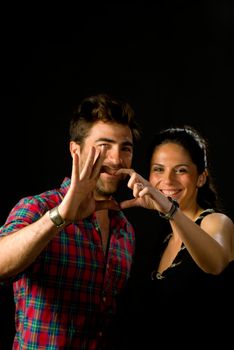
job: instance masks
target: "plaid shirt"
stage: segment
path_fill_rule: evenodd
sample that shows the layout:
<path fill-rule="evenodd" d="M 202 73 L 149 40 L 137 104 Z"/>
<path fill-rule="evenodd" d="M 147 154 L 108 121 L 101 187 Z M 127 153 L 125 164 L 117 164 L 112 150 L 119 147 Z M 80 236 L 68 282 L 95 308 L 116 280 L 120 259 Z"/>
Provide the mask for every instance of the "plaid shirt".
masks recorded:
<path fill-rule="evenodd" d="M 78 350 L 109 349 L 108 341 L 108 330 L 116 310 L 116 297 L 125 285 L 129 276 L 135 245 L 134 231 L 131 225 L 127 220 L 122 211 L 110 211 L 110 242 L 106 257 L 103 251 L 99 227 L 94 214 L 76 224 L 70 225 L 56 235 L 34 262 L 22 273 L 15 277 L 13 284 L 16 309 L 15 323 L 16 331 L 13 348 L 15 350 L 42 350 L 74 349 Z M 37 220 L 49 210 L 60 203 L 70 184 L 70 178 L 65 178 L 60 189 L 51 190 L 38 195 L 24 198 L 12 209 L 6 222 L 0 229 L 0 235 L 9 234 Z"/>

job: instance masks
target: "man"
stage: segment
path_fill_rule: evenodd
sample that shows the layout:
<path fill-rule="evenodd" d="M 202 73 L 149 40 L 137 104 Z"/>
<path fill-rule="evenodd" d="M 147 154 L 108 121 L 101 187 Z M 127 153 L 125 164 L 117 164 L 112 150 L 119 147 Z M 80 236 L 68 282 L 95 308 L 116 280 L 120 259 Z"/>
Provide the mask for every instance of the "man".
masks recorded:
<path fill-rule="evenodd" d="M 70 125 L 70 152 L 73 160 L 71 178 L 66 177 L 60 187 L 40 194 L 21 199 L 12 210 L 0 231 L 0 275 L 3 282 L 13 281 L 16 310 L 15 316 L 16 332 L 13 349 L 70 349 L 98 349 L 102 350 L 111 348 L 111 322 L 116 311 L 116 299 L 126 283 L 129 276 L 135 245 L 135 236 L 133 228 L 113 198 L 122 179 L 116 172 L 121 168 L 129 168 L 132 162 L 134 141 L 140 137 L 139 128 L 135 120 L 133 111 L 129 104 L 114 99 L 109 96 L 102 94 L 83 99 L 73 116 Z"/>

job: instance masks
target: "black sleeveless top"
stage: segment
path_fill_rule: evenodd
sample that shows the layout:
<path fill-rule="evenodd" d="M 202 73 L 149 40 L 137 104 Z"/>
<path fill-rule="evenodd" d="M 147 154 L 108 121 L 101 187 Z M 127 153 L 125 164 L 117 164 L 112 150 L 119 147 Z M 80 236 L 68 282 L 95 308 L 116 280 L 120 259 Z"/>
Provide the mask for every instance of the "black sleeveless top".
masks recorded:
<path fill-rule="evenodd" d="M 174 302 L 178 305 L 178 301 L 183 304 L 191 307 L 190 303 L 193 302 L 193 306 L 197 307 L 204 303 L 203 307 L 207 308 L 208 305 L 207 298 L 211 300 L 215 298 L 215 293 L 219 292 L 217 289 L 221 280 L 222 280 L 221 275 L 214 275 L 204 272 L 195 262 L 192 258 L 183 243 L 181 248 L 170 267 L 161 274 L 153 270 L 150 277 L 149 288 L 152 300 L 156 301 L 155 305 L 156 309 L 159 302 L 161 307 L 170 305 L 172 309 L 176 308 Z M 161 248 L 161 254 L 158 254 L 157 260 L 154 266 L 158 266 L 162 253 L 163 253 L 170 238 L 171 234 L 163 240 Z M 215 211 L 212 209 L 205 209 L 195 221 L 199 225 L 204 217 Z M 170 304 L 172 299 L 173 299 L 172 306 Z M 155 303 L 153 302 L 151 306 Z"/>
<path fill-rule="evenodd" d="M 183 244 L 171 266 L 161 274 L 153 270 L 149 278 L 147 295 L 145 295 L 145 299 L 146 313 L 148 320 L 157 318 L 157 330 L 170 342 L 172 341 L 168 332 L 168 328 L 172 327 L 175 333 L 180 334 L 183 328 L 189 334 L 194 337 L 207 337 L 207 330 L 212 328 L 214 332 L 220 322 L 223 323 L 229 310 L 232 297 L 230 290 L 230 274 L 225 271 L 219 275 L 213 275 L 205 272 L 198 267 Z M 206 209 L 195 221 L 199 226 L 203 218 L 214 211 L 213 209 Z M 155 332 L 152 328 L 152 322 L 147 323 L 147 334 L 149 337 Z M 163 240 L 161 248 L 161 254 L 164 250 L 170 237 L 170 235 Z M 160 253 L 154 266 L 158 266 L 160 259 Z M 152 332 L 148 332 L 149 328 Z"/>
<path fill-rule="evenodd" d="M 172 284 L 170 288 L 177 287 L 179 282 L 178 279 L 179 278 L 181 284 L 184 278 L 184 283 L 188 284 L 187 283 L 187 279 L 193 279 L 195 275 L 194 274 L 199 272 L 203 273 L 193 260 L 185 247 L 182 242 L 181 248 L 170 267 L 162 273 L 157 272 L 157 269 L 152 270 L 151 275 L 151 280 L 159 280 L 166 279 L 171 280 Z M 158 266 L 162 255 L 165 250 L 168 243 L 172 235 L 172 232 L 164 238 L 159 251 L 154 262 L 156 267 Z M 215 212 L 213 209 L 205 209 L 195 221 L 195 223 L 199 225 L 204 217 L 209 214 Z M 174 285 L 174 277 L 177 281 Z M 170 281 L 167 282 L 170 283 Z"/>
<path fill-rule="evenodd" d="M 233 326 L 231 320 L 234 314 L 234 304 L 233 300 L 234 290 L 233 284 L 234 270 L 234 261 L 219 275 L 214 275 L 206 273 L 198 267 L 183 244 L 171 266 L 161 274 L 157 274 L 154 269 L 158 264 L 170 237 L 167 233 L 171 226 L 166 222 L 166 227 L 154 249 L 154 260 L 151 265 L 140 288 L 132 288 L 128 300 L 125 305 L 121 322 L 122 327 L 121 334 L 124 334 L 124 347 L 121 343 L 118 349 L 146 350 L 178 348 L 182 349 L 201 348 L 206 345 L 208 349 L 213 347 L 223 349 L 228 348 L 229 342 L 233 340 Z M 207 209 L 194 221 L 199 225 L 204 217 L 215 210 Z"/>

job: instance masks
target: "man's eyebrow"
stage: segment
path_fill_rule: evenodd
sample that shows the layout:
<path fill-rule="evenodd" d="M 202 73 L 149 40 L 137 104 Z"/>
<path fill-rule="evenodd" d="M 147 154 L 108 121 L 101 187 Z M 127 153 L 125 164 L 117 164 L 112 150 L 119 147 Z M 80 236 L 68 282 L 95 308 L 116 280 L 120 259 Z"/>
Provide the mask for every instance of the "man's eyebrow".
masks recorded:
<path fill-rule="evenodd" d="M 116 141 L 112 139 L 106 138 L 100 138 L 95 141 L 96 143 L 99 142 L 105 142 L 112 143 L 116 143 Z M 130 141 L 125 141 L 121 143 L 122 145 L 129 146 L 133 147 L 133 143 Z"/>

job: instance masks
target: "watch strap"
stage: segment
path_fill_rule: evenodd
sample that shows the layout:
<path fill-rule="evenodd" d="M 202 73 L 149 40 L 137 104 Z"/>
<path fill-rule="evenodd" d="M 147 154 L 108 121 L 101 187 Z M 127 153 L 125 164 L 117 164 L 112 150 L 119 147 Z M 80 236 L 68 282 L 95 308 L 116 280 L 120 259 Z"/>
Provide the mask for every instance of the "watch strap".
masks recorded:
<path fill-rule="evenodd" d="M 174 199 L 170 197 L 168 197 L 168 199 L 172 204 L 171 208 L 170 208 L 169 212 L 165 213 L 159 212 L 159 216 L 167 220 L 172 220 L 179 207 L 179 206 L 178 202 Z"/>

